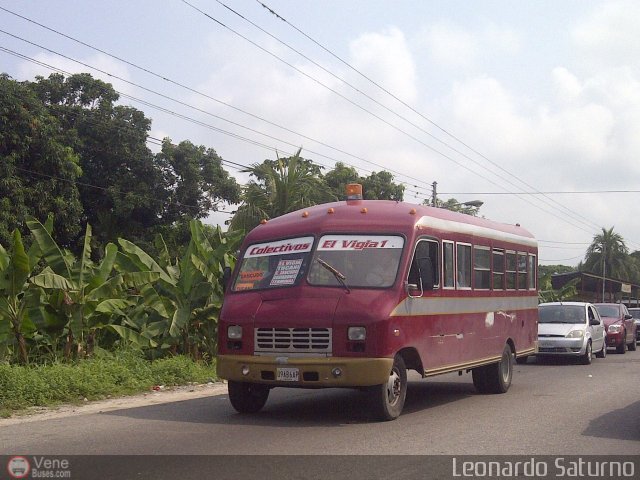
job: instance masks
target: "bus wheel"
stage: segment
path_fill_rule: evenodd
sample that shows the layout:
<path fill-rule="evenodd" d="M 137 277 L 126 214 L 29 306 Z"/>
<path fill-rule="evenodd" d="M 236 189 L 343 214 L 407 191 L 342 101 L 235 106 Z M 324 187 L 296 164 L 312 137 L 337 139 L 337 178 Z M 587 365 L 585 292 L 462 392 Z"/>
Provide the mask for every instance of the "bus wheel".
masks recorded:
<path fill-rule="evenodd" d="M 232 381 L 228 381 L 228 388 L 229 398 L 234 409 L 241 413 L 255 413 L 262 409 L 268 399 L 269 391 L 269 387 L 265 385 Z"/>
<path fill-rule="evenodd" d="M 472 370 L 472 375 L 473 383 L 476 389 L 480 393 L 488 393 L 487 376 L 487 366 L 483 367 L 477 367 Z"/>
<path fill-rule="evenodd" d="M 512 380 L 513 372 L 513 354 L 509 345 L 505 345 L 500 362 L 486 366 L 487 385 L 488 393 L 505 393 L 509 388 Z"/>
<path fill-rule="evenodd" d="M 401 413 L 405 402 L 407 387 L 407 372 L 404 360 L 400 355 L 396 355 L 390 372 L 388 381 L 383 384 L 370 387 L 371 399 L 373 403 L 372 408 L 376 417 L 381 420 L 387 421 L 396 419 Z"/>

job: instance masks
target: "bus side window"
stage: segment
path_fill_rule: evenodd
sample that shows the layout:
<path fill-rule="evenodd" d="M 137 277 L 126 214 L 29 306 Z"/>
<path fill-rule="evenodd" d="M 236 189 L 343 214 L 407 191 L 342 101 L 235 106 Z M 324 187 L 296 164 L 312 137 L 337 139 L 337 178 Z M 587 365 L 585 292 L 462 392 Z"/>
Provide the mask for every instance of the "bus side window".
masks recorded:
<path fill-rule="evenodd" d="M 427 276 L 430 277 L 429 285 L 423 285 L 423 289 L 432 289 L 439 285 L 439 279 L 438 242 L 429 240 L 420 240 L 417 244 L 414 253 L 408 277 L 408 284 L 420 287 L 420 268 L 428 268 L 431 270 Z M 423 273 L 422 278 L 426 278 Z"/>

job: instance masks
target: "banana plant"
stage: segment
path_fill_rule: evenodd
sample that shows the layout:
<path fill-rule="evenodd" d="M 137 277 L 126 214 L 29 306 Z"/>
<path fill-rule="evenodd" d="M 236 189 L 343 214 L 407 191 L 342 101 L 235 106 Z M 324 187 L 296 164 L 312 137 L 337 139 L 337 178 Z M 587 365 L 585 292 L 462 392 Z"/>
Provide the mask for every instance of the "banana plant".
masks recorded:
<path fill-rule="evenodd" d="M 127 307 L 124 290 L 128 287 L 140 287 L 157 279 L 157 274 L 124 273 L 112 274 L 118 252 L 117 245 L 110 243 L 106 246 L 104 258 L 98 265 L 91 260 L 91 244 L 92 232 L 89 223 L 86 227 L 82 253 L 79 259 L 58 246 L 47 229 L 35 219 L 28 219 L 27 224 L 41 252 L 47 266 L 42 272 L 31 279 L 33 284 L 51 293 L 58 300 L 50 306 L 64 318 L 67 335 L 64 354 L 66 359 L 71 358 L 73 347 L 76 347 L 78 356 L 86 356 L 91 354 L 95 345 L 96 331 L 109 325 L 112 318 L 121 316 L 123 308 Z"/>
<path fill-rule="evenodd" d="M 201 222 L 191 221 L 192 238 L 182 258 L 172 261 L 161 236 L 156 238 L 156 246 L 160 252 L 156 260 L 134 244 L 124 239 L 118 240 L 122 253 L 118 255 L 116 266 L 121 271 L 155 272 L 160 276 L 153 286 L 148 286 L 140 292 L 156 321 L 151 321 L 142 315 L 136 316 L 137 328 L 133 327 L 133 332 L 148 338 L 150 331 L 162 332 L 155 340 L 157 344 L 177 346 L 181 341 L 185 352 L 199 359 L 203 345 L 213 355 L 215 324 L 222 300 L 222 288 L 219 281 L 226 261 L 232 261 L 229 255 L 229 247 L 218 230 L 220 241 L 213 247 L 203 234 Z M 145 341 L 137 336 L 135 341 Z"/>
<path fill-rule="evenodd" d="M 27 252 L 20 233 L 17 229 L 13 231 L 12 245 L 9 252 L 0 245 L 0 345 L 8 346 L 12 334 L 17 344 L 19 361 L 26 365 L 29 361 L 25 335 L 34 332 L 35 328 L 28 314 L 30 307 L 35 305 L 39 292 L 34 291 L 35 289 L 29 281 L 42 255 L 38 245 L 34 243 Z M 52 231 L 53 217 L 49 217 L 45 225 L 41 225 L 44 231 Z"/>

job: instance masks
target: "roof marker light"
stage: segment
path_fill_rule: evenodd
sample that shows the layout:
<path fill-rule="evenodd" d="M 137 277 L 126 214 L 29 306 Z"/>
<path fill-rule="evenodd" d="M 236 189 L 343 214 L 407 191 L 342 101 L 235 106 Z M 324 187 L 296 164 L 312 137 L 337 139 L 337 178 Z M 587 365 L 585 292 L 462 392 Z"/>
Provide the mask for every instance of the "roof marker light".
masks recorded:
<path fill-rule="evenodd" d="M 409 211 L 409 214 L 414 215 L 418 212 L 415 210 L 417 209 L 413 208 Z"/>
<path fill-rule="evenodd" d="M 260 224 L 263 225 L 267 223 L 267 220 L 266 219 L 262 219 L 261 221 L 260 219 Z"/>
<path fill-rule="evenodd" d="M 365 208 L 362 208 L 360 212 L 360 213 L 365 214 L 366 214 L 368 210 L 367 210 L 366 206 Z"/>
<path fill-rule="evenodd" d="M 363 200 L 363 189 L 361 184 L 351 183 L 352 184 L 347 184 L 345 188 L 347 200 Z"/>
<path fill-rule="evenodd" d="M 334 214 L 335 212 L 334 208 L 329 208 L 327 211 L 328 214 Z"/>
<path fill-rule="evenodd" d="M 305 218 L 309 216 L 309 212 L 307 211 L 305 211 L 302 213 L 302 217 Z"/>

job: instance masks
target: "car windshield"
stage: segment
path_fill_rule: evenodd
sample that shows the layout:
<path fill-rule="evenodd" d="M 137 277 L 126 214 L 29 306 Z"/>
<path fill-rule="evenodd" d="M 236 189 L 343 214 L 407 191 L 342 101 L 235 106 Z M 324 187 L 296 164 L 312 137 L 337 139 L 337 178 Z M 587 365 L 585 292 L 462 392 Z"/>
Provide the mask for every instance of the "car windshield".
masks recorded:
<path fill-rule="evenodd" d="M 602 317 L 618 317 L 620 313 L 619 307 L 616 305 L 596 305 L 596 308 Z"/>
<path fill-rule="evenodd" d="M 583 306 L 573 305 L 548 305 L 539 307 L 539 323 L 579 324 L 585 323 L 585 309 Z"/>
<path fill-rule="evenodd" d="M 396 279 L 400 259 L 405 240 L 399 236 L 365 235 L 326 235 L 320 238 L 309 269 L 308 282 L 313 285 L 320 286 L 341 286 L 340 277 L 346 287 L 390 287 Z M 339 272 L 343 277 L 336 275 L 334 271 Z M 326 264 L 332 267 L 327 269 Z"/>
<path fill-rule="evenodd" d="M 313 244 L 314 237 L 309 236 L 250 245 L 246 250 L 237 276 L 233 285 L 233 291 L 239 291 L 291 286 L 297 284 L 306 270 Z"/>

